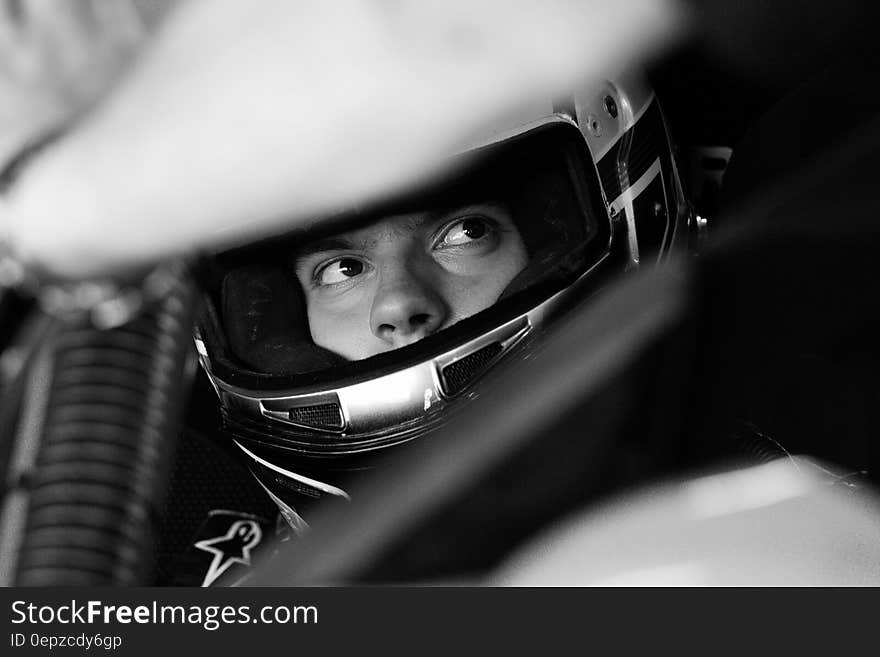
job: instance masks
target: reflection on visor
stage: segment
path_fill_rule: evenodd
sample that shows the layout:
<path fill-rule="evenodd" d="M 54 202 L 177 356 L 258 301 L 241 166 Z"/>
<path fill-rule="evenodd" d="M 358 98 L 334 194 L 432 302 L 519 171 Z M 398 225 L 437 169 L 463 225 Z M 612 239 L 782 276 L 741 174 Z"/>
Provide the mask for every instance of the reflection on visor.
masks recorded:
<path fill-rule="evenodd" d="M 586 247 L 601 230 L 586 199 L 602 201 L 598 186 L 587 183 L 595 177 L 584 175 L 583 154 L 566 130 L 547 130 L 492 149 L 457 177 L 422 193 L 346 217 L 335 231 L 285 237 L 217 258 L 216 286 L 211 296 L 219 315 L 216 328 L 225 338 L 229 359 L 259 373 L 289 375 L 320 371 L 350 361 L 358 361 L 404 347 L 440 333 L 464 319 L 495 307 L 501 317 L 505 303 L 564 273 L 569 279 L 592 265 Z"/>

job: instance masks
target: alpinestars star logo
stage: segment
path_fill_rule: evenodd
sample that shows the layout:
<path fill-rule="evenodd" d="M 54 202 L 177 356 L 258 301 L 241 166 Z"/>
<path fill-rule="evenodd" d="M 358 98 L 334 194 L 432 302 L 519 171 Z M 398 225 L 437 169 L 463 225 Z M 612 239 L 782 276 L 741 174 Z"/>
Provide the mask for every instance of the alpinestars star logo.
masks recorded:
<path fill-rule="evenodd" d="M 214 554 L 213 559 L 203 581 L 201 586 L 205 587 L 209 586 L 228 570 L 233 564 L 237 563 L 247 566 L 251 565 L 251 550 L 257 546 L 262 539 L 262 530 L 259 524 L 252 520 L 239 520 L 232 524 L 225 535 L 196 542 L 193 547 Z"/>

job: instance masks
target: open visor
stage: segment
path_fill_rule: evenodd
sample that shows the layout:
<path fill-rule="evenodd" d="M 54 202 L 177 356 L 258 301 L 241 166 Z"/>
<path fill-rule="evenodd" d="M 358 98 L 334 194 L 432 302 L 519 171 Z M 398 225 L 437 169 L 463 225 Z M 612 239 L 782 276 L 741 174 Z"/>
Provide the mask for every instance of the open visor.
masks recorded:
<path fill-rule="evenodd" d="M 230 408 L 252 424 L 267 421 L 274 427 L 320 430 L 351 437 L 362 446 L 408 422 L 418 420 L 411 411 L 382 411 L 383 420 L 361 422 L 355 405 L 370 403 L 366 387 L 380 378 L 389 398 L 407 398 L 407 392 L 392 392 L 391 385 L 409 385 L 425 412 L 458 395 L 537 324 L 572 285 L 582 280 L 610 252 L 611 224 L 593 161 L 578 127 L 559 116 L 549 122 L 513 137 L 468 153 L 454 172 L 428 188 L 364 209 L 347 212 L 320 222 L 320 229 L 300 230 L 214 256 L 208 265 L 207 298 L 196 336 L 202 360 L 220 394 L 227 417 Z M 485 308 L 410 345 L 352 361 L 315 344 L 310 329 L 302 277 L 297 258 L 305 245 L 377 223 L 388 217 L 419 216 L 430 212 L 444 217 L 457 207 L 472 207 L 476 202 L 503 208 L 525 250 L 525 259 Z M 361 403 L 351 394 L 347 403 L 341 390 L 359 387 Z M 403 375 L 420 369 L 423 374 L 407 380 Z"/>

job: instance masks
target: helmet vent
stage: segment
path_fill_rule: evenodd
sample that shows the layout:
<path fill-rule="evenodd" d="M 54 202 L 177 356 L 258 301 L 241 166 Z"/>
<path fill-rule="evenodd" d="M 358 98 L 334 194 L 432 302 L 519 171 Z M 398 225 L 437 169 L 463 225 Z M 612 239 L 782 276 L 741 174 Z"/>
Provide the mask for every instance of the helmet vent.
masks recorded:
<path fill-rule="evenodd" d="M 288 414 L 290 421 L 299 425 L 320 430 L 333 430 L 337 431 L 344 428 L 344 422 L 340 407 L 337 403 L 326 403 L 322 404 L 294 407 L 289 409 Z"/>
<path fill-rule="evenodd" d="M 462 358 L 448 365 L 441 370 L 441 381 L 444 393 L 448 395 L 453 395 L 459 393 L 499 355 L 503 348 L 501 342 L 493 342 Z"/>

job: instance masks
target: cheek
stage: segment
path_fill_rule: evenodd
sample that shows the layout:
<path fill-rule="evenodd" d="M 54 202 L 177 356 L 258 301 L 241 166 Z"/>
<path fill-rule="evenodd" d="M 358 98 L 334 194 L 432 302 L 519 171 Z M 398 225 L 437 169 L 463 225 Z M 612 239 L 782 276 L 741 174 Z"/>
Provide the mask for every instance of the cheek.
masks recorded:
<path fill-rule="evenodd" d="M 325 304 L 311 299 L 307 306 L 309 328 L 313 342 L 318 346 L 329 350 L 349 360 L 355 360 L 366 357 L 369 344 L 373 338 L 369 322 L 369 306 L 363 302 L 344 304 Z"/>
<path fill-rule="evenodd" d="M 499 272 L 499 280 L 503 282 L 502 289 L 508 285 L 517 274 L 518 274 L 527 266 L 529 258 L 524 243 L 517 233 L 516 236 L 511 236 L 509 243 L 502 256 L 502 261 L 496 264 L 497 271 Z"/>
<path fill-rule="evenodd" d="M 488 308 L 494 304 L 513 279 L 528 263 L 528 256 L 521 241 L 507 245 L 506 249 L 483 259 L 472 268 L 471 273 L 463 275 L 450 275 L 447 280 L 446 297 L 456 319 L 462 319 Z"/>

